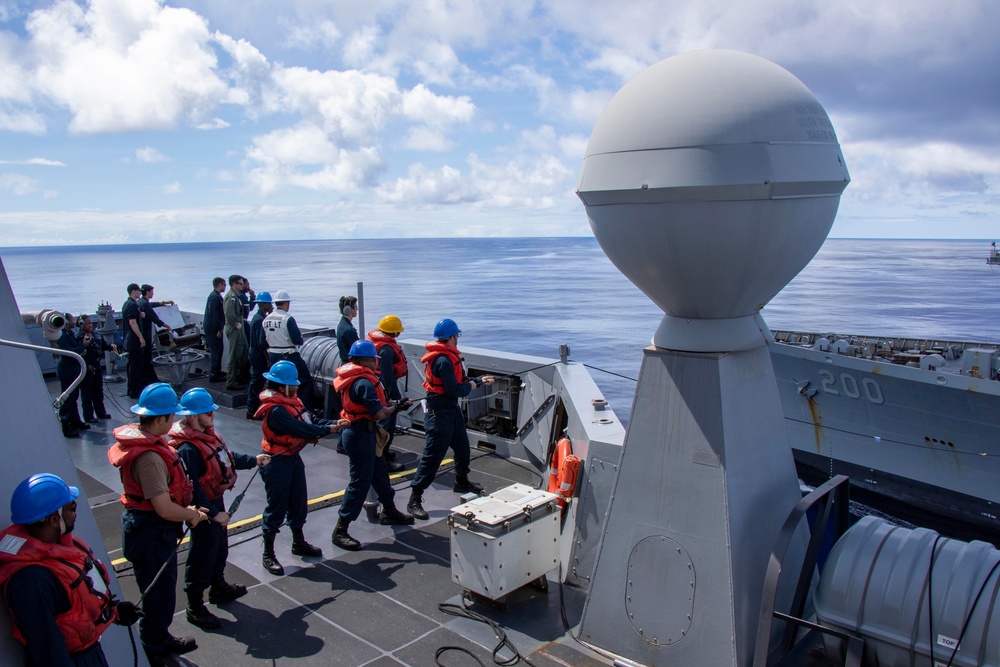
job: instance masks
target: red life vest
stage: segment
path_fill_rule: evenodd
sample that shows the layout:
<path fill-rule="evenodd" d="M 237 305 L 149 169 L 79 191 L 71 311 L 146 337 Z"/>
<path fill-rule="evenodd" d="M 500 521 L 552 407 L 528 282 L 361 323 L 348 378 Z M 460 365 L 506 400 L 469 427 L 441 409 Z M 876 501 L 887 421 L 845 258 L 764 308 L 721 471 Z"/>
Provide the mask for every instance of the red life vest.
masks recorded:
<path fill-rule="evenodd" d="M 437 394 L 445 394 L 444 382 L 433 373 L 432 366 L 436 359 L 443 354 L 447 356 L 452 364 L 455 378 L 457 382 L 462 383 L 467 381 L 462 358 L 460 353 L 457 349 L 436 341 L 426 343 L 425 348 L 429 351 L 421 357 L 421 362 L 425 364 L 425 379 L 423 386 L 427 392 Z"/>
<path fill-rule="evenodd" d="M 222 438 L 211 428 L 202 431 L 192 428 L 182 420 L 173 424 L 170 431 L 168 444 L 175 450 L 184 444 L 189 442 L 196 447 L 205 465 L 205 473 L 199 477 L 199 483 L 206 497 L 211 500 L 216 500 L 235 485 L 237 477 L 234 457 Z"/>
<path fill-rule="evenodd" d="M 350 396 L 350 388 L 357 380 L 364 378 L 370 381 L 375 388 L 379 400 L 384 407 L 387 402 L 383 388 L 374 371 L 363 366 L 353 363 L 349 363 L 337 368 L 337 377 L 333 380 L 333 385 L 340 395 L 343 408 L 340 416 L 353 422 L 363 419 L 367 419 L 371 421 L 376 421 L 365 405 L 355 402 Z"/>
<path fill-rule="evenodd" d="M 367 334 L 367 338 L 375 345 L 377 353 L 380 353 L 383 347 L 388 346 L 393 350 L 396 360 L 393 364 L 393 373 L 397 379 L 408 375 L 408 366 L 406 358 L 401 346 L 397 342 L 395 337 L 380 330 L 376 329 L 371 331 Z"/>
<path fill-rule="evenodd" d="M 262 443 L 262 450 L 272 456 L 291 455 L 296 454 L 304 448 L 306 444 L 318 442 L 318 439 L 307 439 L 285 434 L 277 434 L 270 428 L 268 417 L 271 410 L 279 405 L 283 407 L 296 419 L 302 421 L 301 415 L 306 411 L 302 402 L 298 397 L 289 397 L 279 392 L 272 390 L 265 390 L 259 394 L 262 402 L 254 416 L 263 418 L 262 425 L 263 436 Z"/>
<path fill-rule="evenodd" d="M 156 452 L 165 461 L 170 477 L 168 488 L 170 499 L 176 504 L 187 508 L 193 498 L 193 486 L 176 451 L 168 446 L 163 436 L 153 436 L 139 429 L 136 423 L 115 428 L 114 435 L 117 442 L 108 449 L 108 457 L 111 464 L 119 469 L 124 491 L 120 499 L 123 505 L 128 509 L 155 511 L 151 502 L 145 498 L 140 483 L 131 475 L 131 463 L 141 454 L 148 451 Z"/>
<path fill-rule="evenodd" d="M 103 563 L 96 559 L 86 543 L 70 534 L 61 535 L 58 543 L 50 544 L 30 536 L 24 526 L 14 524 L 0 533 L 6 549 L 0 551 L 0 586 L 4 585 L 17 572 L 30 565 L 42 565 L 53 573 L 65 591 L 70 603 L 69 610 L 54 617 L 70 654 L 77 653 L 93 646 L 118 616 L 110 592 L 110 581 Z M 103 583 L 103 592 L 96 590 L 89 574 L 94 565 Z M 12 622 L 12 634 L 23 646 L 27 642 L 16 624 Z M 19 546 L 17 540 L 25 540 Z"/>

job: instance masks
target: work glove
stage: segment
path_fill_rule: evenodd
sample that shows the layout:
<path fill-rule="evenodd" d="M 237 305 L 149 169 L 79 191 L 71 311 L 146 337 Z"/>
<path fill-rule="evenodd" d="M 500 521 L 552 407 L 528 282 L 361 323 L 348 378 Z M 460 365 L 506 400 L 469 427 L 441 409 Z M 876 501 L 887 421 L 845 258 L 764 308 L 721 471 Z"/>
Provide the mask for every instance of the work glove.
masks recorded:
<path fill-rule="evenodd" d="M 116 606 L 118 617 L 115 623 L 121 626 L 130 626 L 136 623 L 144 614 L 142 610 L 134 603 L 127 601 L 119 601 Z"/>

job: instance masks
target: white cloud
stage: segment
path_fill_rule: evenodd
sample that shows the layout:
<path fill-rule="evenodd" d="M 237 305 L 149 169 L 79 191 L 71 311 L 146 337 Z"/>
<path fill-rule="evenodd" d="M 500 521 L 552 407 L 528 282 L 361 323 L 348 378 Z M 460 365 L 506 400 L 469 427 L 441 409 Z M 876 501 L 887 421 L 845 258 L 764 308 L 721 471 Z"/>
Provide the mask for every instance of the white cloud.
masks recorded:
<path fill-rule="evenodd" d="M 141 163 L 160 163 L 169 161 L 169 158 L 153 147 L 147 147 L 136 149 L 135 153 L 137 161 Z"/>
<path fill-rule="evenodd" d="M 180 193 L 182 189 L 180 182 L 174 181 L 176 182 L 169 183 L 163 186 L 162 191 L 164 194 L 171 195 Z"/>
<path fill-rule="evenodd" d="M 323 129 L 311 122 L 302 122 L 294 127 L 281 129 L 255 138 L 246 153 L 247 180 L 264 195 L 269 195 L 286 186 L 291 186 L 347 192 L 357 191 L 382 165 L 378 152 L 373 146 L 351 151 L 338 147 Z"/>
<path fill-rule="evenodd" d="M 186 119 L 197 120 L 210 112 L 226 95 L 227 85 L 216 75 L 216 57 L 209 45 L 210 37 L 205 20 L 191 10 L 162 6 L 155 0 L 92 0 L 85 11 L 70 0 L 59 0 L 49 7 L 33 12 L 26 24 L 38 62 L 35 79 L 38 90 L 71 110 L 70 130 L 82 133 L 171 128 Z"/>
<path fill-rule="evenodd" d="M 208 121 L 194 125 L 196 129 L 208 131 L 224 129 L 230 126 L 230 123 L 220 118 L 215 117 Z"/>
<path fill-rule="evenodd" d="M 341 34 L 336 25 L 333 21 L 324 19 L 314 23 L 305 23 L 296 25 L 289 28 L 284 44 L 289 47 L 303 49 L 315 46 L 324 47 L 329 47 L 340 40 Z"/>
<path fill-rule="evenodd" d="M 40 135 L 44 133 L 46 129 L 45 119 L 39 114 L 31 111 L 16 111 L 18 110 L 6 111 L 0 108 L 0 130 L 10 131 L 14 132 Z"/>
<path fill-rule="evenodd" d="M 37 181 L 21 174 L 11 173 L 0 173 L 0 189 L 8 190 L 14 195 L 24 195 L 29 194 L 35 191 L 37 187 Z"/>
<path fill-rule="evenodd" d="M 468 122 L 472 120 L 476 108 L 468 96 L 455 97 L 436 95 L 422 84 L 418 84 L 412 89 L 403 93 L 402 98 L 402 113 L 407 118 L 430 125 L 441 126 L 459 122 Z"/>
<path fill-rule="evenodd" d="M 31 165 L 48 166 L 65 167 L 66 165 L 61 161 L 44 158 L 31 158 L 24 160 L 0 160 L 0 164 L 23 165 Z"/>
<path fill-rule="evenodd" d="M 410 128 L 402 145 L 409 150 L 429 152 L 443 152 L 453 148 L 453 143 L 439 131 L 423 126 L 416 126 Z"/>

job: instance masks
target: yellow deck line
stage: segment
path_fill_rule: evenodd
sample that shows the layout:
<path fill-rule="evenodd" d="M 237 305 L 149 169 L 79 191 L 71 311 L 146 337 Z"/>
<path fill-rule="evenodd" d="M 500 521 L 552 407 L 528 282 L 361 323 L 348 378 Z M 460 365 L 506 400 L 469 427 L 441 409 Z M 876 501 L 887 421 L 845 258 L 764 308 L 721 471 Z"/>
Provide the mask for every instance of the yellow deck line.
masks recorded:
<path fill-rule="evenodd" d="M 343 496 L 346 490 L 346 489 L 308 500 L 307 506 L 322 505 Z M 227 524 L 227 536 L 230 531 L 255 522 L 262 521 L 262 514 L 258 515 Z M 415 468 L 390 475 L 390 481 L 405 477 L 410 474 L 415 472 Z M 120 558 L 112 561 L 112 567 L 117 569 L 119 566 L 129 562 L 126 558 Z M 448 458 L 441 461 L 441 465 L 453 463 L 453 459 Z M 180 543 L 182 545 L 189 542 L 190 538 L 185 536 Z"/>

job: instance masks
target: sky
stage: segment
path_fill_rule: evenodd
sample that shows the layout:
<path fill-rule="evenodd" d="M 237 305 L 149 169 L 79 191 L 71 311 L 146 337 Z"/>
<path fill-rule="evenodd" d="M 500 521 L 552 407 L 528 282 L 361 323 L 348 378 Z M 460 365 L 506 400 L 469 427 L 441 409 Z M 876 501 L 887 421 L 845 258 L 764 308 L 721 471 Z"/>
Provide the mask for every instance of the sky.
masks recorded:
<path fill-rule="evenodd" d="M 365 2 L 298 0 L 0 0 L 0 246 L 299 239 L 591 235 L 584 208 L 575 193 L 589 136 L 604 106 L 624 83 L 649 66 L 678 53 L 713 47 L 744 51 L 770 59 L 804 81 L 830 114 L 851 175 L 831 237 L 1000 239 L 1000 1 L 622 0 L 369 0 Z"/>

